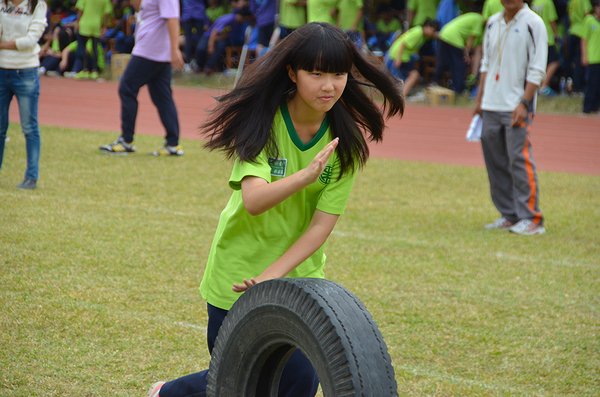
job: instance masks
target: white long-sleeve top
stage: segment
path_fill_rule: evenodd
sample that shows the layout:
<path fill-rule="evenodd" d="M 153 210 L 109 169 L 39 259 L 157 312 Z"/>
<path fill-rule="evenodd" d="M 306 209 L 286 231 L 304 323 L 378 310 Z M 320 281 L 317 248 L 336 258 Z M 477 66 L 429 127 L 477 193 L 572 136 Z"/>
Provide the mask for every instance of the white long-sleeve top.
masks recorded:
<path fill-rule="evenodd" d="M 4 49 L 0 50 L 0 68 L 9 69 L 23 69 L 37 67 L 39 66 L 39 61 L 38 54 L 40 50 L 38 42 L 42 35 L 47 24 L 46 19 L 47 6 L 44 0 L 39 0 L 32 14 L 29 13 L 29 0 L 24 1 L 15 8 L 11 0 L 5 2 L 0 2 L 0 16 L 1 42 L 9 42 L 14 41 L 18 50 L 8 50 Z"/>
<path fill-rule="evenodd" d="M 539 86 L 544 78 L 547 64 L 548 42 L 547 31 L 542 19 L 525 4 L 507 24 L 504 19 L 504 11 L 491 16 L 487 22 L 483 45 L 483 56 L 480 71 L 487 73 L 481 106 L 483 110 L 502 112 L 512 112 L 519 104 L 523 96 L 526 82 L 530 82 Z"/>

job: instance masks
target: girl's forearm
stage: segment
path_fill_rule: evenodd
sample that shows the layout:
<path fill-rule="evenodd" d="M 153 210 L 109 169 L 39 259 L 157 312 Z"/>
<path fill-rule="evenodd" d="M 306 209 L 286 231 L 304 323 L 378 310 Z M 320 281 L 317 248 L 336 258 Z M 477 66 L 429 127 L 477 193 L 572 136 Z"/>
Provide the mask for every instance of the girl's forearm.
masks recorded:
<path fill-rule="evenodd" d="M 305 188 L 309 184 L 303 176 L 303 169 L 289 176 L 270 183 L 261 178 L 255 177 L 247 177 L 242 180 L 242 193 L 244 205 L 247 211 L 254 216 L 261 214 L 283 202 L 283 201 Z"/>
<path fill-rule="evenodd" d="M 11 50 L 18 50 L 17 46 L 15 41 L 12 41 L 8 42 L 1 42 L 0 45 L 0 49 Z"/>

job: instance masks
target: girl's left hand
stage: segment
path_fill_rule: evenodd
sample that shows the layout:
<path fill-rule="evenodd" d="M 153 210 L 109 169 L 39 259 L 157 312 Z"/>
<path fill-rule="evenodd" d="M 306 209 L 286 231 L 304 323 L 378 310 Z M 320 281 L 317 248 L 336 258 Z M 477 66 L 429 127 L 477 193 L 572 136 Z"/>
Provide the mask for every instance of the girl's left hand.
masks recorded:
<path fill-rule="evenodd" d="M 244 292 L 253 286 L 259 283 L 258 282 L 255 278 L 254 278 L 249 279 L 251 280 L 244 279 L 244 283 L 242 284 L 233 284 L 232 291 L 240 293 Z"/>

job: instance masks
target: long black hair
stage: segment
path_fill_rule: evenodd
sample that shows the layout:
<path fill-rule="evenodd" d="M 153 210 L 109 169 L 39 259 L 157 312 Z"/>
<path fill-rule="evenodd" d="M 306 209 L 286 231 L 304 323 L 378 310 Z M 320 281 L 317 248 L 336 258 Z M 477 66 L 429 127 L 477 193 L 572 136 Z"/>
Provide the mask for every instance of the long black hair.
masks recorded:
<path fill-rule="evenodd" d="M 328 73 L 348 73 L 347 84 L 341 97 L 327 114 L 333 136 L 341 138 L 336 149 L 340 163 L 340 176 L 364 165 L 369 155 L 367 141 L 381 141 L 385 125 L 383 113 L 387 113 L 387 118 L 397 114 L 403 115 L 404 101 L 402 94 L 402 82 L 394 78 L 378 61 L 369 59 L 362 55 L 353 43 L 342 30 L 328 23 L 314 22 L 298 28 L 270 51 L 247 68 L 242 75 L 236 88 L 220 98 L 209 119 L 201 128 L 208 138 L 206 148 L 223 150 L 228 158 L 237 157 L 241 161 L 254 161 L 263 150 L 276 159 L 279 152 L 272 131 L 272 124 L 278 108 L 288 95 L 292 95 L 296 88 L 288 75 L 287 64 L 294 70 L 317 71 Z M 377 88 L 383 95 L 383 112 L 375 102 L 363 87 Z"/>

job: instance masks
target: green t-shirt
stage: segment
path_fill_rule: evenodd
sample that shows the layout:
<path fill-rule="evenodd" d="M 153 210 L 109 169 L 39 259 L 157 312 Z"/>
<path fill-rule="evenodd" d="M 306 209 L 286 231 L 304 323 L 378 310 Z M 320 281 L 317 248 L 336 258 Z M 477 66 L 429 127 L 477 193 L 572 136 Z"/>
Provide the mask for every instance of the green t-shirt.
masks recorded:
<path fill-rule="evenodd" d="M 551 26 L 551 22 L 554 22 L 558 20 L 557 12 L 553 0 L 534 0 L 532 3 L 531 9 L 539 15 L 543 20 L 547 30 L 548 38 L 548 45 L 553 47 L 556 43 L 554 33 Z"/>
<path fill-rule="evenodd" d="M 205 13 L 205 14 L 211 22 L 213 22 L 218 18 L 228 13 L 226 7 L 222 6 L 219 6 L 215 8 L 206 8 Z"/>
<path fill-rule="evenodd" d="M 318 181 L 290 197 L 275 207 L 258 216 L 251 216 L 244 207 L 240 183 L 245 176 L 253 176 L 262 178 L 271 183 L 307 167 L 314 158 L 333 138 L 326 118 L 312 142 L 304 144 L 297 135 L 286 106 L 282 105 L 274 118 L 273 129 L 279 150 L 279 159 L 269 159 L 265 152 L 261 153 L 255 163 L 236 161 L 228 185 L 234 190 L 228 204 L 221 214 L 200 288 L 201 295 L 209 304 L 228 311 L 241 294 L 232 291 L 232 283 L 242 283 L 244 278 L 256 277 L 276 260 L 281 257 L 306 230 L 316 210 L 338 215 L 344 212 L 356 174 L 347 173 L 338 181 L 339 161 L 335 152 L 331 157 L 327 166 Z M 324 278 L 325 250 L 325 244 L 290 273 L 287 277 L 303 277 Z"/>
<path fill-rule="evenodd" d="M 437 7 L 440 0 L 409 0 L 408 8 L 416 13 L 411 23 L 411 26 L 422 26 L 427 19 L 435 20 L 436 18 Z"/>
<path fill-rule="evenodd" d="M 395 17 L 391 19 L 389 23 L 386 23 L 383 19 L 379 19 L 376 24 L 376 29 L 378 32 L 387 33 L 391 33 L 402 29 L 401 22 Z"/>
<path fill-rule="evenodd" d="M 409 62 L 411 57 L 420 50 L 426 40 L 421 26 L 415 26 L 396 39 L 389 49 L 388 54 L 391 59 L 396 60 L 399 54 L 402 43 L 406 43 L 402 55 L 402 63 Z"/>
<path fill-rule="evenodd" d="M 337 0 L 307 0 L 307 15 L 308 23 L 315 22 L 327 22 L 333 24 L 337 23 L 331 15 L 331 10 L 337 6 Z"/>
<path fill-rule="evenodd" d="M 98 55 L 97 64 L 98 68 L 100 71 L 104 70 L 105 65 L 105 61 L 104 52 L 102 47 L 100 43 L 98 43 L 97 48 L 97 57 Z M 77 51 L 78 43 L 79 42 L 75 41 L 70 43 L 67 47 L 71 53 L 75 53 Z M 91 54 L 92 48 L 92 40 L 88 40 L 86 44 L 86 52 Z"/>
<path fill-rule="evenodd" d="M 345 30 L 349 30 L 352 26 L 356 18 L 359 11 L 363 9 L 363 0 L 339 0 L 337 5 L 338 9 L 338 15 L 339 25 L 341 29 Z M 364 31 L 364 24 L 361 18 L 356 28 L 357 31 Z"/>
<path fill-rule="evenodd" d="M 100 38 L 102 25 L 106 14 L 111 14 L 113 10 L 111 0 L 78 0 L 75 7 L 83 12 L 79 21 L 79 33 L 83 36 Z"/>
<path fill-rule="evenodd" d="M 504 8 L 501 3 L 501 0 L 486 0 L 483 7 L 482 14 L 485 20 L 489 19 L 489 17 L 495 14 L 504 10 Z"/>
<path fill-rule="evenodd" d="M 600 64 L 600 21 L 593 15 L 588 15 L 585 19 L 583 25 L 581 38 L 586 39 L 586 48 L 589 64 Z"/>
<path fill-rule="evenodd" d="M 295 29 L 305 24 L 306 24 L 306 6 L 296 6 L 297 0 L 281 0 L 280 5 L 280 24 L 285 27 Z"/>
<path fill-rule="evenodd" d="M 569 0 L 568 5 L 568 12 L 569 18 L 571 25 L 569 31 L 569 33 L 576 36 L 581 37 L 583 26 L 583 21 L 586 14 L 592 10 L 592 8 L 590 0 Z"/>
<path fill-rule="evenodd" d="M 440 31 L 439 38 L 445 42 L 457 48 L 464 49 L 470 36 L 474 36 L 474 40 L 473 43 L 475 43 L 482 37 L 484 28 L 485 19 L 481 14 L 475 13 L 466 13 L 455 18 L 446 24 Z"/>

